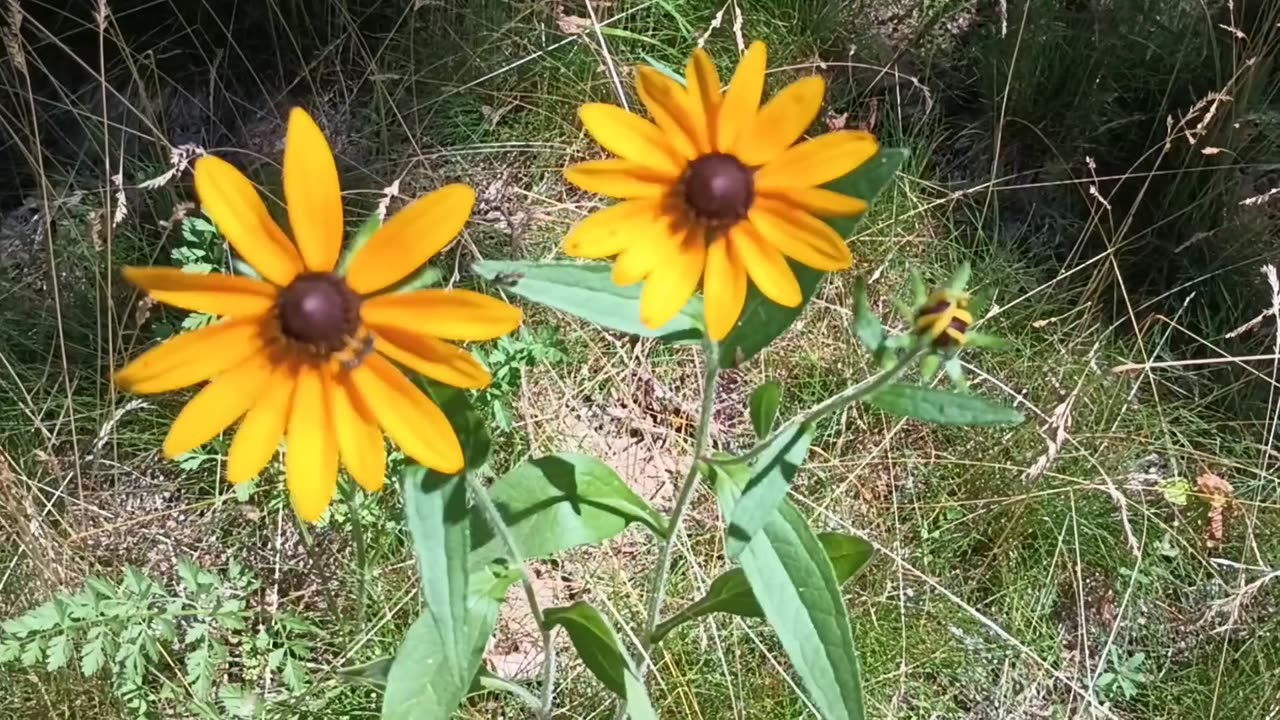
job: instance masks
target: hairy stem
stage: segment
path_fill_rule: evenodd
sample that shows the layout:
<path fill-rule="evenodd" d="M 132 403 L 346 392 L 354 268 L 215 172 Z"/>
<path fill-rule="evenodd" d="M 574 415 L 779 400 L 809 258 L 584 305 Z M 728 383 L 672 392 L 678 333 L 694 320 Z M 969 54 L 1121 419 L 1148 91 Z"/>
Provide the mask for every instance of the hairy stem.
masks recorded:
<path fill-rule="evenodd" d="M 795 427 L 807 423 L 811 423 L 866 397 L 881 389 L 902 375 L 914 362 L 920 356 L 928 350 L 928 346 L 920 346 L 900 359 L 895 365 L 850 387 L 797 416 L 778 428 L 767 437 L 761 440 L 745 453 L 717 461 L 708 459 L 709 462 L 730 463 L 743 463 L 753 459 Z"/>
<path fill-rule="evenodd" d="M 673 551 L 681 532 L 683 523 L 699 480 L 698 473 L 699 460 L 705 452 L 710 432 L 719 367 L 717 349 L 715 343 L 705 343 L 704 348 L 704 371 L 701 408 L 694 443 L 694 449 L 690 466 L 679 489 L 673 510 L 669 520 L 667 536 L 660 545 L 658 561 L 653 571 L 647 615 L 645 625 L 639 637 L 642 653 L 640 675 L 642 679 L 647 672 L 653 633 L 659 622 L 670 573 Z"/>
<path fill-rule="evenodd" d="M 550 718 L 553 701 L 556 670 L 556 658 L 550 628 L 546 625 L 543 612 L 537 599 L 535 590 L 529 578 L 525 560 L 523 555 L 497 507 L 493 502 L 487 490 L 472 474 L 468 473 L 466 477 L 467 486 L 476 503 L 480 506 L 493 530 L 503 543 L 514 565 L 521 570 L 521 583 L 533 618 L 538 625 L 544 652 L 541 699 L 534 708 L 539 718 Z"/>

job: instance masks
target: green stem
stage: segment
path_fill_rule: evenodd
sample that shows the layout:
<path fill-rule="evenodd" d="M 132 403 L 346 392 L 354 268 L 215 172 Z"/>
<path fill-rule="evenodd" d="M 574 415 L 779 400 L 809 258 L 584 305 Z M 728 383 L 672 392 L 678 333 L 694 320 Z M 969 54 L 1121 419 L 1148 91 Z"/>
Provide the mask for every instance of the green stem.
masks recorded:
<path fill-rule="evenodd" d="M 814 422 L 857 401 L 869 396 L 901 376 L 914 362 L 920 356 L 928 350 L 928 345 L 917 347 L 898 361 L 894 366 L 850 387 L 789 421 L 741 455 L 720 459 L 707 459 L 707 461 L 720 464 L 733 463 L 745 463 L 755 458 L 797 426 Z"/>
<path fill-rule="evenodd" d="M 362 522 L 360 517 L 359 498 L 352 481 L 339 482 L 340 491 L 347 505 L 355 539 L 356 559 L 359 574 L 357 592 L 358 627 L 364 628 L 366 614 L 368 574 L 366 542 Z"/>
<path fill-rule="evenodd" d="M 643 656 L 640 668 L 640 676 L 643 681 L 649 665 L 649 652 L 653 644 L 653 634 L 659 623 L 661 611 L 669 578 L 673 552 L 699 479 L 699 459 L 704 454 L 710 432 L 719 367 L 717 346 L 713 343 L 704 343 L 704 369 L 702 401 L 691 464 L 679 489 L 673 510 L 669 520 L 667 536 L 660 545 L 658 561 L 653 573 L 646 622 L 639 639 Z"/>
<path fill-rule="evenodd" d="M 529 578 L 524 557 L 500 512 L 486 489 L 471 473 L 466 473 L 466 480 L 469 491 L 486 516 L 491 527 L 503 543 L 513 563 L 521 572 L 521 583 L 533 618 L 538 625 L 544 650 L 543 675 L 543 687 L 540 701 L 534 706 L 539 718 L 550 718 L 553 703 L 556 668 L 555 650 L 552 643 L 551 630 L 547 625 L 534 588 Z"/>

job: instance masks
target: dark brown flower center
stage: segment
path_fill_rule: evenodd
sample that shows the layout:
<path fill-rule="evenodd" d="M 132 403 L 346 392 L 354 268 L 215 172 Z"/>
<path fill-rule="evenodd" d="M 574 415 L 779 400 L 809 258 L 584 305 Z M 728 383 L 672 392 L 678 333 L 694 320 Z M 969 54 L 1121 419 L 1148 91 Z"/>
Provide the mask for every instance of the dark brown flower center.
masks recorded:
<path fill-rule="evenodd" d="M 287 339 L 325 354 L 336 352 L 344 348 L 359 329 L 359 317 L 360 297 L 350 290 L 342 279 L 332 273 L 307 273 L 299 276 L 279 293 L 276 306 L 281 332 Z"/>
<path fill-rule="evenodd" d="M 753 173 L 735 157 L 727 154 L 713 154 L 700 157 L 689 165 L 683 179 L 684 202 L 693 215 L 698 219 L 714 225 L 729 225 L 745 218 L 755 196 Z"/>
<path fill-rule="evenodd" d="M 963 309 L 964 306 L 947 299 L 942 299 L 924 308 L 917 316 L 918 322 L 927 319 L 931 322 L 939 316 L 946 314 L 951 314 L 958 309 Z M 953 316 L 949 320 L 947 326 L 932 340 L 938 345 L 948 347 L 956 344 L 956 339 L 950 334 L 946 332 L 949 328 L 961 336 L 968 332 L 969 323 L 960 317 Z"/>

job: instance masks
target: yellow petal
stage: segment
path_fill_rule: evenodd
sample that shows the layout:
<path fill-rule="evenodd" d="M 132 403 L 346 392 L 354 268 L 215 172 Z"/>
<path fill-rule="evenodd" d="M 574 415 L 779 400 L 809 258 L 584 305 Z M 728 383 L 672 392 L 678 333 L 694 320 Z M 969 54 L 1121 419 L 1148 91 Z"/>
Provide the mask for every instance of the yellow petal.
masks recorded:
<path fill-rule="evenodd" d="M 622 288 L 641 282 L 659 265 L 669 262 L 678 251 L 687 232 L 677 229 L 673 223 L 667 220 L 663 221 L 629 239 L 629 245 L 615 260 L 611 274 L 613 282 Z"/>
<path fill-rule="evenodd" d="M 314 523 L 318 521 L 330 504 L 336 490 L 338 463 L 338 449 L 329 414 L 325 383 L 320 370 L 314 366 L 302 365 L 299 371 L 288 422 L 285 459 L 286 483 L 295 512 L 304 521 Z"/>
<path fill-rule="evenodd" d="M 822 188 L 810 187 L 790 189 L 769 194 L 764 196 L 821 217 L 851 217 L 859 215 L 866 211 L 868 205 L 864 200 Z"/>
<path fill-rule="evenodd" d="M 162 393 L 185 387 L 209 379 L 237 365 L 262 349 L 259 321 L 255 318 L 222 322 L 191 332 L 178 335 L 147 351 L 115 374 L 115 381 L 129 392 L 140 394 Z"/>
<path fill-rule="evenodd" d="M 253 185 L 239 170 L 220 158 L 205 155 L 197 159 L 194 166 L 195 188 L 205 212 L 212 218 L 217 228 L 240 255 L 267 280 L 278 286 L 287 286 L 303 269 L 302 261 L 293 245 L 271 216 Z"/>
<path fill-rule="evenodd" d="M 252 406 L 271 375 L 273 369 L 265 355 L 257 355 L 226 372 L 219 375 L 204 387 L 187 403 L 174 421 L 162 445 L 165 456 L 172 459 L 201 445 L 218 435 L 234 422 Z"/>
<path fill-rule="evenodd" d="M 270 284 L 246 277 L 217 274 L 198 274 L 186 272 L 177 268 L 159 267 L 125 267 L 122 274 L 128 282 L 144 290 L 157 301 L 179 308 L 221 316 L 238 317 L 259 316 L 270 310 L 275 301 L 276 289 Z"/>
<path fill-rule="evenodd" d="M 564 253 L 573 257 L 595 259 L 613 256 L 631 246 L 661 233 L 670 222 L 663 216 L 660 200 L 646 200 L 625 201 L 591 214 L 571 229 L 564 241 Z"/>
<path fill-rule="evenodd" d="M 719 237 L 707 249 L 706 265 L 703 279 L 704 311 L 710 339 L 717 342 L 724 339 L 736 324 L 744 305 L 747 288 L 746 270 L 733 251 L 733 246 L 726 237 Z"/>
<path fill-rule="evenodd" d="M 465 184 L 453 184 L 441 188 L 417 200 L 393 216 L 386 224 L 379 228 L 352 260 L 345 277 L 349 286 L 357 293 L 370 294 L 390 286 L 418 269 L 457 237 L 471 214 L 476 198 L 474 190 Z"/>
<path fill-rule="evenodd" d="M 732 245 L 733 254 L 740 260 L 751 280 L 764 295 L 775 303 L 788 307 L 798 307 L 804 298 L 794 274 L 783 255 L 769 243 L 748 223 L 740 223 L 729 230 L 729 240 Z"/>
<path fill-rule="evenodd" d="M 257 476 L 274 455 L 286 430 L 296 383 L 296 368 L 282 366 L 277 368 L 263 389 L 261 395 L 248 411 L 236 432 L 228 452 L 227 469 L 228 480 L 233 484 L 240 484 Z"/>
<path fill-rule="evenodd" d="M 767 62 L 767 48 L 763 42 L 755 41 L 742 57 L 724 97 L 724 101 L 719 111 L 716 133 L 715 146 L 720 152 L 731 152 L 737 145 L 737 139 L 742 130 L 752 124 L 759 108 L 764 85 Z"/>
<path fill-rule="evenodd" d="M 733 153 L 746 165 L 754 167 L 762 166 L 776 158 L 800 139 L 818 116 L 825 91 L 825 81 L 819 76 L 812 76 L 797 81 L 787 86 L 761 108 L 750 123 L 736 137 Z"/>
<path fill-rule="evenodd" d="M 421 334 L 390 326 L 373 325 L 369 327 L 375 333 L 375 349 L 395 361 L 424 376 L 457 388 L 476 389 L 487 387 L 491 381 L 490 373 L 469 352 L 443 341 Z"/>
<path fill-rule="evenodd" d="M 690 232 L 674 255 L 655 266 L 646 279 L 641 295 L 640 316 L 642 322 L 651 329 L 658 329 L 667 324 L 686 306 L 696 290 L 702 276 L 706 254 L 706 247 L 701 229 Z"/>
<path fill-rule="evenodd" d="M 709 55 L 703 48 L 697 48 L 686 65 L 686 75 L 687 91 L 690 97 L 700 136 L 706 138 L 705 143 L 708 147 L 714 146 L 714 131 L 721 99 L 721 85 L 716 68 Z"/>
<path fill-rule="evenodd" d="M 790 148 L 758 170 L 755 176 L 756 190 L 763 193 L 793 188 L 818 186 L 847 175 L 875 155 L 878 150 L 878 143 L 870 133 L 858 130 L 843 130 L 823 135 Z"/>
<path fill-rule="evenodd" d="M 454 474 L 462 470 L 464 461 L 461 446 L 451 425 L 439 407 L 384 358 L 374 353 L 361 367 L 350 373 L 348 377 L 381 426 L 406 455 L 425 466 L 446 474 Z"/>
<path fill-rule="evenodd" d="M 655 124 L 616 106 L 598 103 L 592 103 L 581 106 L 579 115 L 586 129 L 603 148 L 623 159 L 632 161 L 671 176 L 678 174 L 683 166 L 683 160 Z"/>
<path fill-rule="evenodd" d="M 567 167 L 564 173 L 567 181 L 586 191 L 619 199 L 644 198 L 657 198 L 666 193 L 676 181 L 676 177 L 631 161 L 615 158 L 584 162 Z"/>
<path fill-rule="evenodd" d="M 355 481 L 368 492 L 376 492 L 382 489 L 385 482 L 387 460 L 385 443 L 381 431 L 373 414 L 354 387 L 346 373 L 328 379 L 333 423 L 342 463 Z"/>
<path fill-rule="evenodd" d="M 843 238 L 827 223 L 805 212 L 765 198 L 757 198 L 749 214 L 750 221 L 765 239 L 785 255 L 809 267 L 826 272 L 847 269 L 852 265 L 852 255 Z"/>
<path fill-rule="evenodd" d="M 338 172 L 331 149 L 322 131 L 306 111 L 295 107 L 290 114 L 284 156 L 283 180 L 286 203 L 292 230 L 306 268 L 313 272 L 329 272 L 334 269 L 340 252 L 344 231 L 342 202 Z"/>
<path fill-rule="evenodd" d="M 640 67 L 637 72 L 637 91 L 642 101 L 674 149 L 686 160 L 691 160 L 711 149 L 705 131 L 705 123 L 693 105 L 690 96 L 680 84 L 651 67 Z"/>
<path fill-rule="evenodd" d="M 396 327 L 448 340 L 473 341 L 489 340 L 508 334 L 518 327 L 522 317 L 520 310 L 500 300 L 472 291 L 457 289 L 431 289 L 398 294 L 378 296 L 365 302 L 361 310 L 362 318 L 367 325 Z"/>

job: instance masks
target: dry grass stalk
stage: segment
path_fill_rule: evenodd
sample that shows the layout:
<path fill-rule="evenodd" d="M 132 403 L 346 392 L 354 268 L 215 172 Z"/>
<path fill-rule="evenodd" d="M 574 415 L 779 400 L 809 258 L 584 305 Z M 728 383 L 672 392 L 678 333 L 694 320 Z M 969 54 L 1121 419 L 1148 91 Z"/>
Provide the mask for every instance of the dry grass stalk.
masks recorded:
<path fill-rule="evenodd" d="M 65 543 L 43 519 L 28 484 L 16 476 L 6 455 L 0 451 L 0 527 L 5 528 L 5 534 L 15 539 L 18 545 L 28 555 L 31 574 L 45 592 L 50 593 L 66 585 L 68 577 L 65 560 L 61 557 Z"/>

